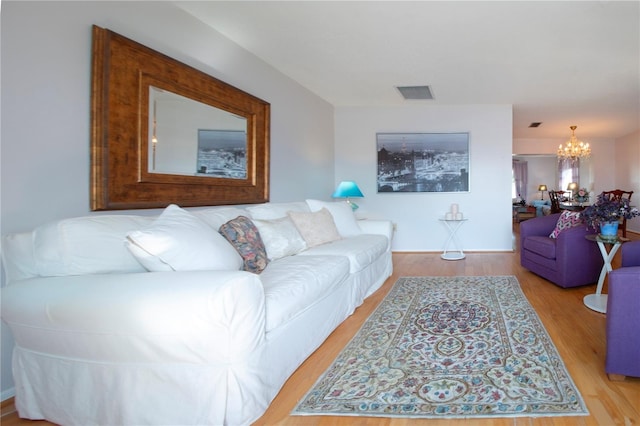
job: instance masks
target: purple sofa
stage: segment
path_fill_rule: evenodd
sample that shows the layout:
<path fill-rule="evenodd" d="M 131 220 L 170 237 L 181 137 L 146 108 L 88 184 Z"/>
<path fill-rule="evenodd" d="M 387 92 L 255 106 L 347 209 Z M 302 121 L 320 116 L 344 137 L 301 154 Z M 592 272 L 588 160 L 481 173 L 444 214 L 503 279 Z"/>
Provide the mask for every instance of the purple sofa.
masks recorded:
<path fill-rule="evenodd" d="M 596 233 L 596 231 L 583 225 L 563 230 L 556 239 L 548 237 L 554 229 L 561 213 L 551 215 L 533 218 L 520 224 L 520 260 L 523 267 L 563 288 L 573 287 L 596 283 L 604 263 L 597 244 L 584 238 L 587 234 Z"/>
<path fill-rule="evenodd" d="M 607 345 L 605 371 L 611 379 L 621 379 L 625 376 L 640 377 L 640 241 L 623 243 L 621 250 L 622 256 L 621 267 L 609 273 L 606 327 Z"/>

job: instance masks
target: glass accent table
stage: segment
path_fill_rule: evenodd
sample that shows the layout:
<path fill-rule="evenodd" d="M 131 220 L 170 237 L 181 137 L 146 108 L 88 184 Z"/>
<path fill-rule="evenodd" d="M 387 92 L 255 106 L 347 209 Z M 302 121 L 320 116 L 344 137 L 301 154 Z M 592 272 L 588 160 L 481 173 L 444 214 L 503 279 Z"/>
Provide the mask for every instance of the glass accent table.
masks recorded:
<path fill-rule="evenodd" d="M 466 258 L 456 235 L 458 230 L 468 219 L 461 219 L 457 220 L 453 219 L 452 220 L 442 218 L 438 220 L 443 222 L 449 231 L 449 236 L 445 243 L 443 252 L 440 257 L 445 260 L 460 260 Z"/>
<path fill-rule="evenodd" d="M 622 243 L 629 241 L 627 238 L 615 237 L 611 239 L 604 239 L 596 234 L 585 235 L 585 238 L 598 244 L 604 263 L 599 278 L 596 290 L 596 293 L 587 295 L 583 298 L 583 303 L 589 308 L 597 312 L 606 313 L 608 295 L 602 294 L 602 290 L 605 278 L 608 273 L 612 271 L 611 263 Z M 607 252 L 607 245 L 611 246 L 610 252 Z"/>

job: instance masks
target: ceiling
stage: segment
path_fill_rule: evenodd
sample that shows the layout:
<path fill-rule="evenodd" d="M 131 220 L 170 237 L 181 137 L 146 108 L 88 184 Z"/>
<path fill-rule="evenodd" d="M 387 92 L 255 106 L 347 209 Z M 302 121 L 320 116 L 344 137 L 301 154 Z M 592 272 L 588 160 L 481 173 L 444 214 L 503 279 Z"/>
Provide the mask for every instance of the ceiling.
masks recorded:
<path fill-rule="evenodd" d="M 569 138 L 571 125 L 577 125 L 576 135 L 587 142 L 589 138 L 615 138 L 629 134 L 640 128 L 640 1 L 333 1 L 195 1 L 176 4 L 336 107 L 361 106 L 498 104 L 513 104 L 513 138 Z M 430 85 L 434 100 L 405 100 L 395 86 Z M 528 128 L 531 122 L 543 122 L 538 128 Z"/>

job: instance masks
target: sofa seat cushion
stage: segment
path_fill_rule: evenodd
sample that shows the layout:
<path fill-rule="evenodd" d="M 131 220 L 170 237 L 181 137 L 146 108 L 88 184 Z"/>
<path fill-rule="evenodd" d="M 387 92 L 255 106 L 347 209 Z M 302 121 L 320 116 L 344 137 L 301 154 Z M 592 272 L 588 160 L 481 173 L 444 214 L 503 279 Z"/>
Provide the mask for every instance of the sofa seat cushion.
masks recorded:
<path fill-rule="evenodd" d="M 556 259 L 556 240 L 552 238 L 544 236 L 530 236 L 525 239 L 524 244 L 524 249 L 531 252 L 548 259 Z"/>
<path fill-rule="evenodd" d="M 336 255 L 345 256 L 349 259 L 350 267 L 350 273 L 355 273 L 361 271 L 377 259 L 387 250 L 388 244 L 388 240 L 384 235 L 362 234 L 352 237 L 338 240 L 325 244 L 313 247 L 305 251 L 300 253 L 300 255 Z"/>
<path fill-rule="evenodd" d="M 268 332 L 287 322 L 319 301 L 337 285 L 342 285 L 349 275 L 349 262 L 347 258 L 340 256 L 289 256 L 271 262 L 259 276 L 264 288 L 266 311 L 266 331 Z"/>

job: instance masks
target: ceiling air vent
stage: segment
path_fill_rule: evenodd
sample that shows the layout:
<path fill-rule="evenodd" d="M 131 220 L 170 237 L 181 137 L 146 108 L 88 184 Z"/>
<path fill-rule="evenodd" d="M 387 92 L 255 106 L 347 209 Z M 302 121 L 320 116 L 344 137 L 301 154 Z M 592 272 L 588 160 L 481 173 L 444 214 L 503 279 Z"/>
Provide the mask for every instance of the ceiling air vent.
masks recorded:
<path fill-rule="evenodd" d="M 429 86 L 397 86 L 397 88 L 403 97 L 407 100 L 430 100 L 434 99 L 431 90 Z"/>

